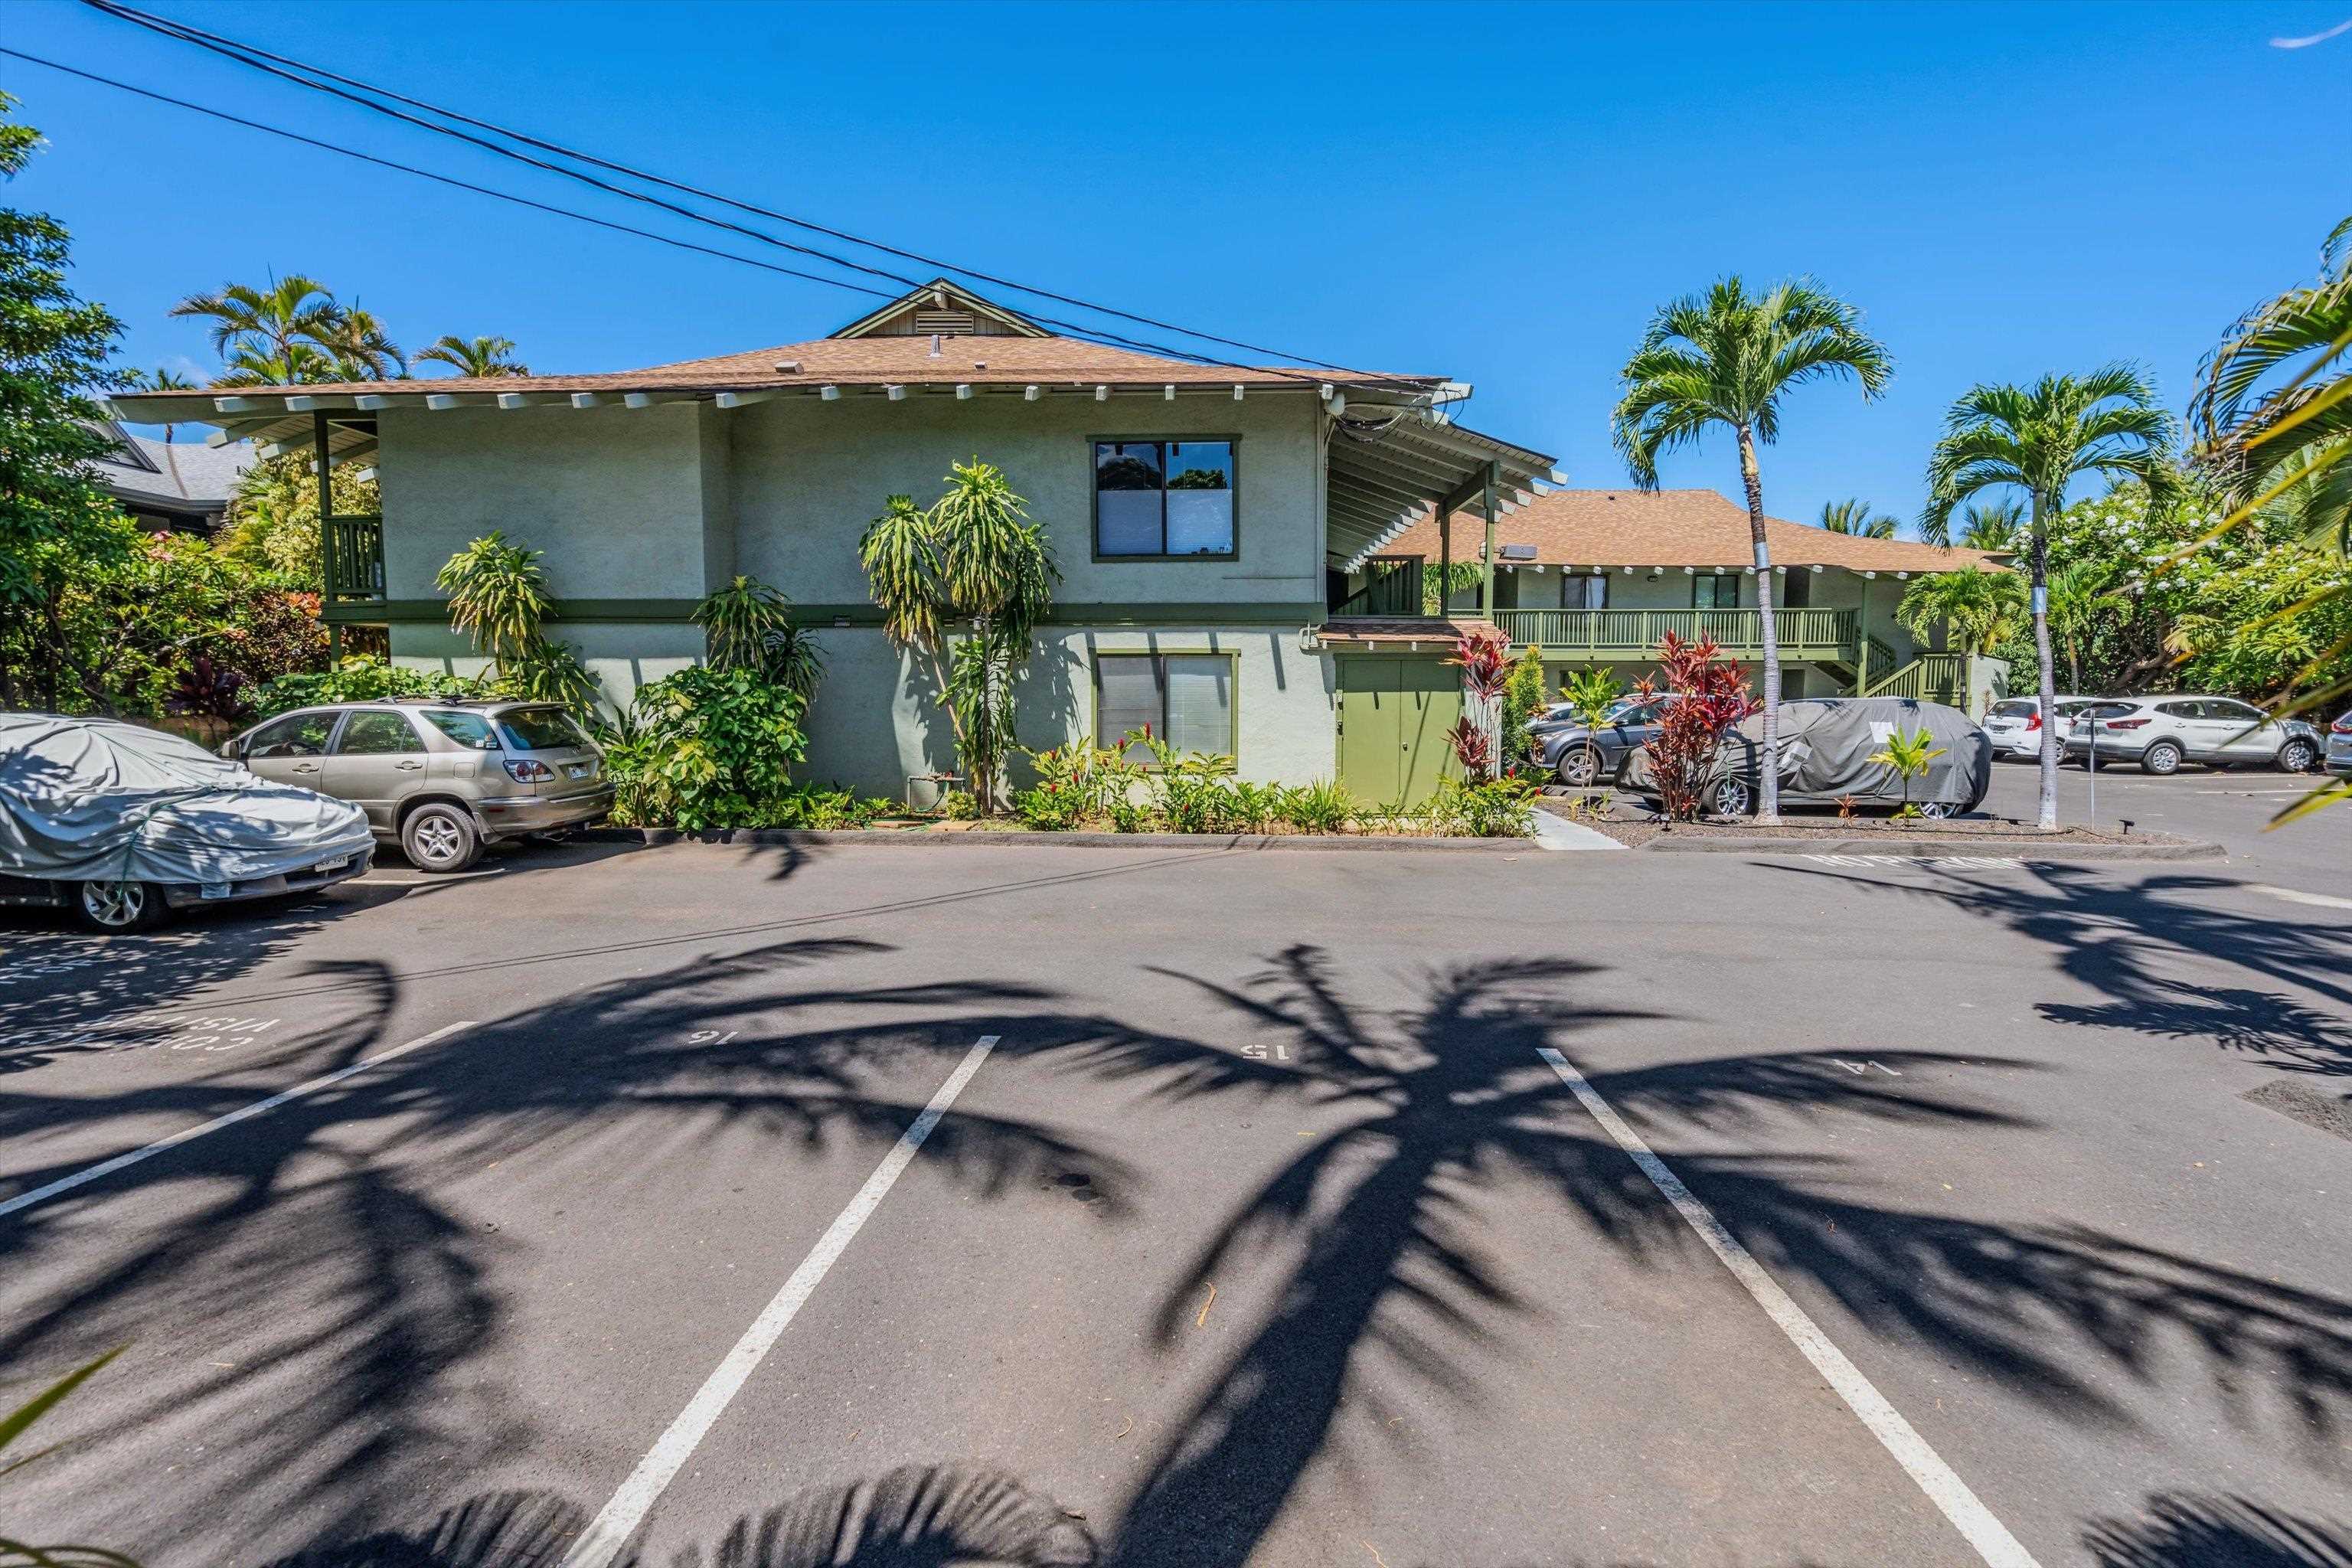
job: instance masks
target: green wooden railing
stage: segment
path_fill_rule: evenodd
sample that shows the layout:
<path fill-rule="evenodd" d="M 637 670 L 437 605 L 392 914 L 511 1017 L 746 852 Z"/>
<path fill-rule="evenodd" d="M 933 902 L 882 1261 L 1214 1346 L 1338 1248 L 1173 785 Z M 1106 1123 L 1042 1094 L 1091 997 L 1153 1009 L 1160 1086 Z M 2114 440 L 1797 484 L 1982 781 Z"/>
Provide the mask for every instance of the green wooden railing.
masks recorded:
<path fill-rule="evenodd" d="M 1653 657 L 1668 631 L 1686 640 L 1709 636 L 1728 654 L 1760 654 L 1762 627 L 1761 610 L 1504 609 L 1494 612 L 1493 621 L 1518 645 L 1538 645 L 1547 652 L 1637 658 Z M 1851 610 L 1809 607 L 1775 610 L 1775 627 L 1781 654 L 1791 658 L 1855 659 L 1860 649 L 1857 614 Z"/>
<path fill-rule="evenodd" d="M 382 518 L 373 516 L 339 516 L 326 519 L 326 596 L 330 603 L 383 603 L 385 598 Z"/>
<path fill-rule="evenodd" d="M 1965 694 L 1966 656 L 1954 653 L 1923 653 L 1908 663 L 1869 683 L 1860 695 L 1904 698 L 1948 704 L 1958 704 Z"/>
<path fill-rule="evenodd" d="M 1423 594 L 1422 557 L 1376 557 L 1366 563 L 1367 581 L 1364 585 L 1329 611 L 1334 616 L 1412 616 L 1423 614 Z"/>

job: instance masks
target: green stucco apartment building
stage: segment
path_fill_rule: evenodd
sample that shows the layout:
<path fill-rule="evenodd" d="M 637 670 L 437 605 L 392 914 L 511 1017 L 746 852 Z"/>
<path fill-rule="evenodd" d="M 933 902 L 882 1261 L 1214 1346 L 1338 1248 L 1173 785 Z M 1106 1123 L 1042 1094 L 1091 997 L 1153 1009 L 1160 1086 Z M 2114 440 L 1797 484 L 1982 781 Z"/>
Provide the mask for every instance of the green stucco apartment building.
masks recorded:
<path fill-rule="evenodd" d="M 1441 376 L 1192 363 L 1066 336 L 942 279 L 924 286 L 819 339 L 624 373 L 215 389 L 118 397 L 124 418 L 208 423 L 262 449 L 369 467 L 378 481 L 382 516 L 325 521 L 330 622 L 385 627 L 395 662 L 468 672 L 481 662 L 448 625 L 434 576 L 452 553 L 492 529 L 539 552 L 558 614 L 547 630 L 574 646 L 614 704 L 702 654 L 695 605 L 740 573 L 776 585 L 817 632 L 828 666 L 810 714 L 807 777 L 892 796 L 953 767 L 952 735 L 924 674 L 885 637 L 856 558 L 857 538 L 892 493 L 935 498 L 950 464 L 982 457 L 1003 468 L 1050 540 L 1063 579 L 1019 691 L 1018 730 L 1034 749 L 1150 724 L 1181 747 L 1233 752 L 1243 778 L 1296 783 L 1338 776 L 1368 803 L 1418 799 L 1439 778 L 1462 699 L 1447 657 L 1463 626 L 1488 618 L 1573 660 L 1594 640 L 1699 627 L 1689 604 L 1654 626 L 1615 624 L 1616 607 L 1542 598 L 1559 493 L 1539 494 L 1550 457 L 1464 427 L 1450 414 L 1469 390 Z M 1821 668 L 1860 679 L 1879 620 L 1819 627 Z M 1444 616 L 1424 616 L 1418 554 L 1484 565 Z M 1706 624 L 1735 650 L 1743 632 L 1735 608 Z M 1885 641 L 1891 668 L 1911 651 L 1906 639 Z"/>

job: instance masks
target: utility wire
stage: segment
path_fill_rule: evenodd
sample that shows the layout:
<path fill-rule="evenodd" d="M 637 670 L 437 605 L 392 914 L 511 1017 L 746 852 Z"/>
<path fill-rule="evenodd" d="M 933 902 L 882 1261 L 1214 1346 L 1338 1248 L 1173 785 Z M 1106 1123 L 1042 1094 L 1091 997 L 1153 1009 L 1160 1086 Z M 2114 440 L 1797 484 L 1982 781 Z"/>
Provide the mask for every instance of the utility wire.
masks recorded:
<path fill-rule="evenodd" d="M 333 82 L 572 161 L 646 182 L 866 248 L 1095 313 L 1300 365 L 1354 374 L 1349 367 L 1190 328 L 966 267 L 675 180 L 548 141 L 165 17 L 137 10 L 114 0 L 82 0 L 95 10 L 262 68 L 257 62 L 267 60 L 320 80 L 302 82 L 315 90 L 331 90 L 321 83 Z M 428 124 L 442 134 L 460 134 Z M 832 258 L 846 267 L 859 264 Z M 370 103 L 379 112 L 395 112 Z"/>
<path fill-rule="evenodd" d="M 257 132 L 491 198 L 686 250 L 740 263 L 761 269 L 883 299 L 898 297 L 889 291 L 798 269 L 593 216 L 373 155 L 0 45 L 1 55 Z"/>
<path fill-rule="evenodd" d="M 711 226 L 858 273 L 898 283 L 908 292 L 922 288 L 923 280 L 798 243 L 525 153 L 473 134 L 425 120 L 296 72 L 316 70 L 299 64 L 291 71 L 268 63 L 245 47 L 192 27 L 113 4 L 111 0 L 82 0 L 92 8 L 166 37 L 173 37 L 283 80 L 348 101 L 364 109 L 475 146 L 497 155 Z M 1312 385 L 1323 378 L 1276 367 L 1257 366 L 1111 332 L 1106 330 L 1036 313 L 1029 319 L 1097 343 L 1208 366 L 1244 370 Z M 1342 371 L 1347 375 L 1383 380 L 1367 372 Z"/>
<path fill-rule="evenodd" d="M 886 300 L 903 297 L 900 293 L 789 267 L 607 219 L 375 155 L 0 45 L 1 55 L 280 139 L 540 212 L 567 218 L 606 230 L 648 239 L 677 249 L 736 262 L 766 271 Z M 1074 329 L 1070 335 L 1090 342 L 1102 341 L 1083 329 Z M 1179 350 L 1168 350 L 1169 354 L 1200 360 Z"/>

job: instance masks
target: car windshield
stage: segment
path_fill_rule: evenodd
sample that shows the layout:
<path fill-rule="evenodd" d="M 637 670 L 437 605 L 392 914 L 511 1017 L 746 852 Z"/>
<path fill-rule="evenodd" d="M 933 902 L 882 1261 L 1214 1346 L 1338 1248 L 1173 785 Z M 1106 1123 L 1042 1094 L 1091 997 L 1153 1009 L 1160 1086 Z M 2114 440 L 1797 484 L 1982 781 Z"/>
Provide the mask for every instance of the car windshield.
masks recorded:
<path fill-rule="evenodd" d="M 577 748 L 589 744 L 588 739 L 568 714 L 553 707 L 512 710 L 498 715 L 497 723 L 508 749 L 525 751 Z"/>
<path fill-rule="evenodd" d="M 479 712 L 427 710 L 422 715 L 427 722 L 450 740 L 466 748 L 481 751 L 498 749 L 499 742 L 488 721 Z"/>

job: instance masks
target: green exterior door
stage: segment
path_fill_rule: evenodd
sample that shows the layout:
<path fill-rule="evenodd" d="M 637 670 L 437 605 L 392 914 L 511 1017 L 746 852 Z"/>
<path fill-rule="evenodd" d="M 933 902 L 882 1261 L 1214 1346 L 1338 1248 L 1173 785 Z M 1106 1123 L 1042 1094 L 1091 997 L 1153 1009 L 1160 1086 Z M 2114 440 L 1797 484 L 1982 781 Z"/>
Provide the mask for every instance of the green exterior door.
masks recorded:
<path fill-rule="evenodd" d="M 1408 809 L 1424 802 L 1449 770 L 1456 771 L 1446 733 L 1463 715 L 1459 672 L 1438 657 L 1344 657 L 1337 660 L 1340 689 L 1339 765 L 1340 781 L 1362 805 L 1378 807 L 1401 802 Z"/>

